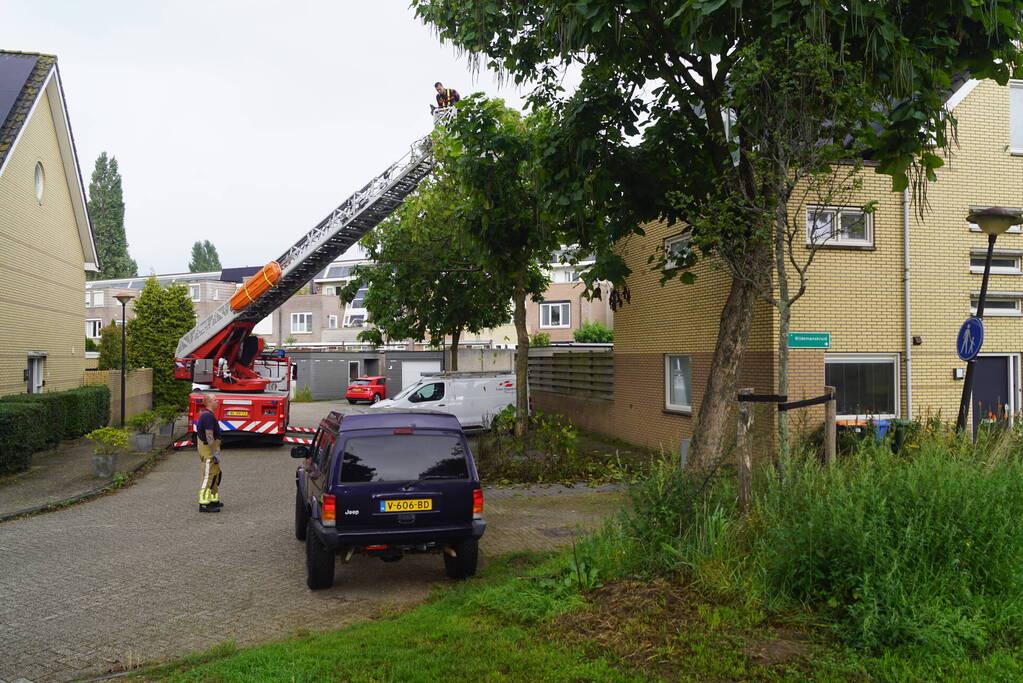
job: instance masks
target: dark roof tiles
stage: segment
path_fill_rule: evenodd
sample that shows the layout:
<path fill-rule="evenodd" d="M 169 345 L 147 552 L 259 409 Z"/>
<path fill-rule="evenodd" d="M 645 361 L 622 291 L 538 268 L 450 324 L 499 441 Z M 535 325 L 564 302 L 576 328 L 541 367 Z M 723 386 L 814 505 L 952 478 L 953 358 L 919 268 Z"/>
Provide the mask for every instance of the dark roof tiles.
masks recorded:
<path fill-rule="evenodd" d="M 7 156 L 25 123 L 32 108 L 41 91 L 46 79 L 56 62 L 56 57 L 51 55 L 0 50 L 0 116 L 5 116 L 0 123 L 0 167 L 2 167 Z"/>

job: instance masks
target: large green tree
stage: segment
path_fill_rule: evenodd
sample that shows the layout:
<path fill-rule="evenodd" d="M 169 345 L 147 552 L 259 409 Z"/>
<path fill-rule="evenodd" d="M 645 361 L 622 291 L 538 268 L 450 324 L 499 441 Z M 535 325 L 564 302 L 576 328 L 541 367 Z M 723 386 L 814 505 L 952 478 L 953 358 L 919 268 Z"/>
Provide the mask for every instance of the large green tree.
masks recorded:
<path fill-rule="evenodd" d="M 341 292 L 342 300 L 351 301 L 362 286 L 368 286 L 363 305 L 368 311 L 374 327 L 359 334 L 380 343 L 386 337 L 392 339 L 430 340 L 433 345 L 440 345 L 449 334 L 452 339 L 451 370 L 457 370 L 457 347 L 462 332 L 477 333 L 509 322 L 512 290 L 509 282 L 486 270 L 478 258 L 478 253 L 458 218 L 455 208 L 461 199 L 451 178 L 439 169 L 385 222 L 362 240 L 372 264 L 357 267 L 353 278 Z"/>
<path fill-rule="evenodd" d="M 526 302 L 529 297 L 540 298 L 549 281 L 539 265 L 549 263 L 556 249 L 572 241 L 546 218 L 545 208 L 550 202 L 538 180 L 538 164 L 543 155 L 549 123 L 543 112 L 527 118 L 507 107 L 502 100 L 489 99 L 477 94 L 463 99 L 458 106 L 456 115 L 437 131 L 435 143 L 437 157 L 444 173 L 449 175 L 462 199 L 454 207 L 454 215 L 463 227 L 475 250 L 477 262 L 500 283 L 510 283 L 516 336 L 517 433 L 522 434 L 528 429 L 528 403 L 527 380 L 529 337 L 526 325 Z"/>
<path fill-rule="evenodd" d="M 125 208 L 117 159 L 102 152 L 97 159 L 89 187 L 88 210 L 93 229 L 101 272 L 88 274 L 89 279 L 106 279 L 137 276 L 137 263 L 129 256 L 124 221 Z"/>
<path fill-rule="evenodd" d="M 588 282 L 604 277 L 621 286 L 628 271 L 610 246 L 648 220 L 663 219 L 688 223 L 694 250 L 682 261 L 688 267 L 699 252 L 724 262 L 732 273 L 761 274 L 757 277 L 733 277 L 721 315 L 717 342 L 692 443 L 693 462 L 708 463 L 721 455 L 740 362 L 745 349 L 757 298 L 769 288 L 775 262 L 774 218 L 757 212 L 786 202 L 777 181 L 787 173 L 782 162 L 771 165 L 760 133 L 772 126 L 756 92 L 752 101 L 743 101 L 732 88 L 748 62 L 776 58 L 781 46 L 803 42 L 827 48 L 843 80 L 859 79 L 868 105 L 857 120 L 843 122 L 855 149 L 868 150 L 878 172 L 891 174 L 896 191 L 911 185 L 921 194 L 954 138 L 954 118 L 943 105 L 956 75 L 1006 81 L 1019 59 L 1022 0 L 982 0 L 938 4 L 929 0 L 762 0 L 512 0 L 502 3 L 480 3 L 469 0 L 412 0 L 418 15 L 481 65 L 511 74 L 516 82 L 534 84 L 533 101 L 556 109 L 560 134 L 549 139 L 543 176 L 557 182 L 549 193 L 598 248 L 596 264 L 585 276 Z M 578 89 L 567 97 L 560 92 L 561 67 L 574 64 L 583 74 Z M 827 138 L 830 121 L 808 111 L 806 122 Z M 694 275 L 685 266 L 675 271 L 688 282 Z M 627 300 L 629 291 L 619 288 L 615 296 Z"/>
<path fill-rule="evenodd" d="M 188 267 L 190 272 L 206 272 L 220 270 L 222 267 L 216 247 L 208 240 L 204 241 L 197 241 L 193 244 L 191 252 L 191 259 Z"/>
<path fill-rule="evenodd" d="M 175 349 L 180 338 L 194 326 L 196 318 L 194 306 L 188 295 L 187 287 L 176 285 L 164 288 L 160 286 L 154 277 L 149 277 L 134 305 L 134 318 L 127 323 L 128 362 L 132 368 L 153 368 L 153 405 L 174 405 L 185 408 L 190 388 L 188 383 L 176 379 L 173 374 Z"/>
<path fill-rule="evenodd" d="M 122 340 L 121 329 L 115 322 L 111 322 L 101 330 L 101 337 L 98 346 L 99 348 L 98 369 L 103 370 L 120 369 L 121 365 L 121 344 Z"/>

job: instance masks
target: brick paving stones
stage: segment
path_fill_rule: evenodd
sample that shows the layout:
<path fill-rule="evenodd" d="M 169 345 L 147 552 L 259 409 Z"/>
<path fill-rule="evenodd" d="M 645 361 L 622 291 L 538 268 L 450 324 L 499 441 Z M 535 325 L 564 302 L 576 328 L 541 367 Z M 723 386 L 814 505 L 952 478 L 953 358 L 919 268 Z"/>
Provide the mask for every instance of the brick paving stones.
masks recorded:
<path fill-rule="evenodd" d="M 198 463 L 194 449 L 173 453 L 131 487 L 77 506 L 0 525 L 0 681 L 67 681 L 184 655 L 230 640 L 244 647 L 287 636 L 299 630 L 328 630 L 379 615 L 382 609 L 410 605 L 427 597 L 434 585 L 447 582 L 439 555 L 411 556 L 393 565 L 357 555 L 348 566 L 339 563 L 335 588 L 313 593 L 305 587 L 303 545 L 293 537 L 294 468 L 286 448 L 224 448 L 223 509 L 218 515 L 201 515 L 196 510 Z M 488 531 L 482 542 L 482 558 L 518 549 L 547 549 L 568 543 L 577 525 L 590 526 L 617 506 L 614 492 L 555 488 L 536 491 L 506 490 L 487 492 Z M 316 403 L 293 406 L 292 424 L 313 426 L 331 405 Z"/>

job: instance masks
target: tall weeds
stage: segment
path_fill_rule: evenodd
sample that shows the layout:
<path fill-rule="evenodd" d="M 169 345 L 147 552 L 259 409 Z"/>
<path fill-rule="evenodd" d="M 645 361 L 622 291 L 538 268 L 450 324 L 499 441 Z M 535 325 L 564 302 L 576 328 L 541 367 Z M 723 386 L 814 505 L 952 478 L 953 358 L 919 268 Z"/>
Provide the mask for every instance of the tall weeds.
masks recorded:
<path fill-rule="evenodd" d="M 1023 439 L 1009 430 L 995 430 L 981 435 L 976 445 L 933 423 L 917 431 L 900 455 L 892 454 L 889 443 L 866 439 L 834 469 L 824 470 L 814 458 L 805 458 L 783 482 L 765 473 L 761 477 L 752 514 L 743 520 L 736 513 L 734 485 L 725 477 L 704 487 L 697 476 L 665 468 L 632 490 L 630 511 L 593 537 L 585 549 L 604 574 L 676 571 L 706 588 L 772 609 L 805 610 L 832 623 L 847 643 L 868 650 L 904 646 L 942 652 L 981 652 L 1000 645 L 1014 646 L 1023 642 Z"/>

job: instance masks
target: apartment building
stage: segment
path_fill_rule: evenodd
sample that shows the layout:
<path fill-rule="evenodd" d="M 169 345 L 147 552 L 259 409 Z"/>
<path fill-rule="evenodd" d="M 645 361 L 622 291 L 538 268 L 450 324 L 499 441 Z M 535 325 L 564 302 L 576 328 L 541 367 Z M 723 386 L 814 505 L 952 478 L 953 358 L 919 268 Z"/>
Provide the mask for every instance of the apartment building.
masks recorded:
<path fill-rule="evenodd" d="M 827 340 L 828 348 L 792 348 L 789 397 L 793 400 L 820 395 L 825 384 L 837 387 L 839 419 L 939 416 L 953 422 L 958 410 L 965 364 L 956 356 L 955 340 L 960 324 L 974 311 L 981 284 L 987 236 L 965 220 L 970 209 L 991 206 L 1021 207 L 1023 192 L 1023 80 L 1005 86 L 972 80 L 961 85 L 946 103 L 958 120 L 958 145 L 927 191 L 927 205 L 922 212 L 907 194 L 891 192 L 889 179 L 865 168 L 862 188 L 843 206 L 809 206 L 799 209 L 806 213 L 807 241 L 820 229 L 831 233 L 811 267 L 808 294 L 794 306 L 791 332 L 817 333 L 818 346 Z M 680 440 L 691 436 L 710 367 L 721 310 L 731 284 L 726 273 L 707 264 L 697 265 L 695 285 L 671 281 L 662 287 L 645 263 L 658 246 L 670 249 L 685 242 L 684 230 L 656 223 L 621 247 L 633 272 L 628 281 L 633 301 L 616 312 L 615 365 L 615 400 L 610 430 L 627 441 L 676 451 Z M 1015 414 L 1021 407 L 1020 359 L 1023 352 L 1023 232 L 1017 227 L 998 238 L 985 315 L 986 337 L 977 368 L 970 425 L 994 414 Z M 757 308 L 739 384 L 765 394 L 776 392 L 778 311 L 763 302 Z M 866 214 L 860 209 L 873 199 L 877 210 Z M 810 409 L 811 422 L 822 416 Z"/>
<path fill-rule="evenodd" d="M 0 395 L 72 389 L 81 385 L 85 366 L 85 347 L 81 332 L 84 318 L 81 306 L 86 272 L 98 272 L 98 260 L 57 60 L 53 55 L 0 51 L 0 244 L 0 358 Z"/>

